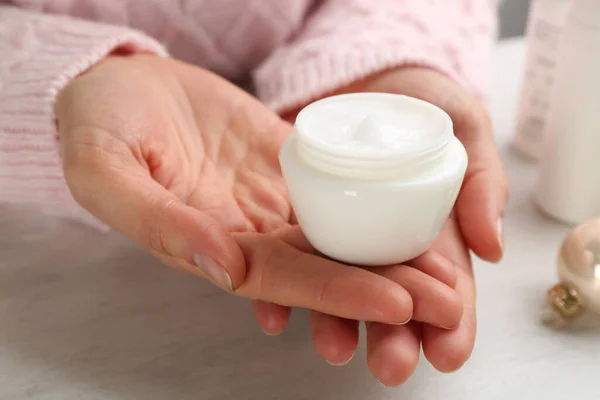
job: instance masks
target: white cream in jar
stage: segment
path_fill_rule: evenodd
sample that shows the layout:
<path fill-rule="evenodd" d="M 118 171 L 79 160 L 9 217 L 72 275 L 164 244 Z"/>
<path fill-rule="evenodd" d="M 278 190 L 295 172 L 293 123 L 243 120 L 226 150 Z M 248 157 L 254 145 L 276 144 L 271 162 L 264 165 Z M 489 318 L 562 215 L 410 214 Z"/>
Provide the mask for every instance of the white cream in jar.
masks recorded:
<path fill-rule="evenodd" d="M 379 93 L 357 93 L 330 97 L 310 104 L 299 113 L 292 133 L 284 143 L 279 156 L 290 199 L 300 226 L 311 244 L 324 255 L 348 264 L 361 265 L 386 265 L 407 261 L 425 252 L 432 244 L 446 220 L 456 200 L 467 166 L 466 150 L 454 135 L 451 118 L 439 108 L 426 102 L 405 96 Z"/>

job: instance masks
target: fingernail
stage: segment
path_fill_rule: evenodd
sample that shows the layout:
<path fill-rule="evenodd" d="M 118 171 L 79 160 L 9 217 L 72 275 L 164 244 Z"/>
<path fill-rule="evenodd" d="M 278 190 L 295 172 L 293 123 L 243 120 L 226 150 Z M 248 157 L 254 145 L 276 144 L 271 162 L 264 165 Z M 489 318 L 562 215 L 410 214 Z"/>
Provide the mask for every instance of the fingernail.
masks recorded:
<path fill-rule="evenodd" d="M 273 337 L 279 336 L 282 332 L 274 332 L 276 333 L 265 331 L 267 330 L 262 329 L 263 333 L 268 336 Z"/>
<path fill-rule="evenodd" d="M 204 273 L 212 282 L 221 288 L 228 291 L 233 291 L 232 282 L 231 278 L 225 269 L 218 264 L 212 259 L 206 256 L 200 254 L 196 254 L 193 258 L 195 263 Z"/>
<path fill-rule="evenodd" d="M 325 360 L 327 363 L 333 366 L 339 367 L 344 366 L 351 362 L 354 357 L 354 352 L 351 357 L 347 360 L 341 363 L 335 363 L 328 361 L 330 360 Z"/>
<path fill-rule="evenodd" d="M 456 329 L 456 325 L 455 327 L 449 327 L 441 325 L 434 325 L 437 327 L 441 329 L 448 330 L 452 330 Z"/>
<path fill-rule="evenodd" d="M 405 325 L 411 321 L 412 319 L 412 314 L 406 321 L 398 323 L 391 323 L 390 325 L 400 326 Z"/>
<path fill-rule="evenodd" d="M 389 388 L 389 386 L 385 384 L 378 379 L 376 377 L 376 380 L 381 386 L 385 388 Z"/>
<path fill-rule="evenodd" d="M 499 217 L 497 223 L 497 230 L 498 240 L 501 250 L 505 249 L 504 248 L 504 243 L 503 226 L 503 222 L 502 217 Z"/>

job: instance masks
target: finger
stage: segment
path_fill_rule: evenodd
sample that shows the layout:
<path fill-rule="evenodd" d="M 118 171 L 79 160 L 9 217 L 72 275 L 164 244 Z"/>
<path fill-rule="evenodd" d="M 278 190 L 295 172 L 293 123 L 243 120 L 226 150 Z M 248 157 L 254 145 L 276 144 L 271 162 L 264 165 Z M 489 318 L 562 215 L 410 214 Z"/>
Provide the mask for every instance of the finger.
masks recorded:
<path fill-rule="evenodd" d="M 312 246 L 303 233 L 299 225 L 293 225 L 293 226 L 284 228 L 276 231 L 272 233 L 272 236 L 277 238 L 301 251 L 305 253 L 318 254 L 318 251 Z"/>
<path fill-rule="evenodd" d="M 449 114 L 453 122 L 455 134 L 464 145 L 468 155 L 469 161 L 462 189 L 457 200 L 458 217 L 468 245 L 480 257 L 489 261 L 498 261 L 502 256 L 503 251 L 502 230 L 502 218 L 508 197 L 508 185 L 494 139 L 489 115 L 482 105 L 457 82 L 433 70 L 416 67 L 405 67 L 395 73 L 382 75 L 370 89 L 374 91 L 388 91 L 400 93 L 422 99 L 438 106 Z"/>
<path fill-rule="evenodd" d="M 410 293 L 413 303 L 413 319 L 449 329 L 456 327 L 462 317 L 463 307 L 460 297 L 453 288 L 456 280 L 456 269 L 452 263 L 435 251 L 429 251 L 410 262 L 417 268 L 401 265 L 365 268 L 397 283 Z M 277 232 L 276 236 L 304 252 L 316 252 L 297 226 Z"/>
<path fill-rule="evenodd" d="M 423 322 L 446 329 L 452 329 L 457 326 L 461 319 L 463 311 L 463 304 L 461 298 L 455 290 L 434 278 L 420 271 L 409 266 L 401 265 L 371 268 L 370 270 L 397 283 L 405 289 L 410 295 L 413 302 L 413 314 L 412 319 L 416 321 Z"/>
<path fill-rule="evenodd" d="M 239 247 L 227 231 L 211 217 L 181 202 L 178 198 L 152 179 L 148 172 L 141 167 L 127 148 L 120 141 L 112 141 L 109 146 L 117 147 L 118 158 L 101 151 L 96 143 L 66 143 L 63 160 L 66 178 L 75 199 L 92 214 L 115 229 L 152 251 L 184 260 L 196 266 L 198 274 L 207 277 L 220 287 L 227 290 L 234 290 L 244 281 L 245 267 L 243 255 Z M 101 133 L 87 134 L 92 128 L 83 128 L 81 132 L 69 136 L 83 138 L 103 138 L 106 143 L 110 136 Z"/>
<path fill-rule="evenodd" d="M 279 335 L 285 328 L 291 315 L 291 308 L 272 303 L 257 300 L 253 302 L 254 313 L 257 321 L 266 335 Z M 293 241 L 296 240 L 293 236 L 286 234 L 285 229 L 280 230 L 284 236 L 290 236 L 292 241 L 291 245 L 295 247 Z M 298 244 L 306 246 L 306 244 L 298 240 Z M 302 247 L 297 249 L 302 251 Z"/>
<path fill-rule="evenodd" d="M 457 216 L 468 245 L 481 258 L 490 261 L 500 261 L 503 253 L 502 218 L 509 194 L 508 185 L 494 138 L 492 124 L 488 113 L 476 99 L 464 91 L 455 81 L 446 80 L 444 88 L 439 88 L 447 94 L 441 99 L 438 95 L 433 102 L 448 113 L 452 119 L 455 133 L 465 147 L 469 160 L 463 184 L 457 200 Z"/>
<path fill-rule="evenodd" d="M 435 251 L 430 250 L 407 263 L 409 265 L 442 282 L 453 289 L 456 282 L 456 268 L 453 263 Z M 280 230 L 274 233 L 274 235 L 287 243 L 304 252 L 309 253 L 318 254 L 317 250 L 311 245 L 302 233 L 300 226 L 297 225 L 292 227 Z"/>
<path fill-rule="evenodd" d="M 345 365 L 351 361 L 353 357 L 358 344 L 359 336 L 359 322 L 355 320 L 344 319 L 314 311 L 311 311 L 310 321 L 314 347 L 318 354 L 326 360 L 330 365 L 339 366 Z"/>
<path fill-rule="evenodd" d="M 235 237 L 243 251 L 247 265 L 246 281 L 238 288 L 237 293 L 243 296 L 293 307 L 303 307 L 344 318 L 360 320 L 369 320 L 395 324 L 402 323 L 410 319 L 412 312 L 412 301 L 409 294 L 399 285 L 385 278 L 359 268 L 348 266 L 300 251 L 292 246 L 276 238 L 254 233 L 236 233 Z"/>
<path fill-rule="evenodd" d="M 457 273 L 455 265 L 450 261 L 434 250 L 430 250 L 407 263 L 410 266 L 430 276 L 452 288 L 456 287 Z"/>
<path fill-rule="evenodd" d="M 291 310 L 289 307 L 281 306 L 277 304 L 265 302 L 258 300 L 252 302 L 255 317 L 259 325 L 265 334 L 271 336 L 275 336 L 282 333 L 288 323 L 291 316 Z"/>
<path fill-rule="evenodd" d="M 464 181 L 457 202 L 457 216 L 468 245 L 479 256 L 483 259 L 494 262 L 500 261 L 503 254 L 503 239 L 502 220 L 505 206 L 508 200 L 508 186 L 507 182 L 492 133 L 492 125 L 484 111 L 463 111 L 464 117 L 460 118 L 455 126 L 456 134 L 464 145 L 468 155 L 469 161 Z"/>
<path fill-rule="evenodd" d="M 397 386 L 407 381 L 415 370 L 419 359 L 420 347 L 420 339 L 419 324 L 412 322 L 404 326 L 394 326 L 377 323 L 369 323 L 367 326 L 367 361 L 368 367 L 375 378 L 385 386 Z"/>
<path fill-rule="evenodd" d="M 455 329 L 448 331 L 432 326 L 425 326 L 423 334 L 423 350 L 426 357 L 437 370 L 444 372 L 451 372 L 460 368 L 470 357 L 475 343 L 476 327 L 476 314 L 474 305 L 475 301 L 474 290 L 473 286 L 467 282 L 471 279 L 461 276 L 466 274 L 462 270 L 459 276 L 458 287 L 465 301 L 463 316 L 459 324 Z"/>
<path fill-rule="evenodd" d="M 464 311 L 459 325 L 453 330 L 449 331 L 425 325 L 423 329 L 423 350 L 425 355 L 435 368 L 441 371 L 448 372 L 458 369 L 468 360 L 472 352 L 475 342 L 476 329 L 475 288 L 470 259 L 467 247 L 461 237 L 457 223 L 451 219 L 446 225 L 434 247 L 443 255 L 452 260 L 458 267 L 457 290 L 460 294 L 464 304 Z"/>

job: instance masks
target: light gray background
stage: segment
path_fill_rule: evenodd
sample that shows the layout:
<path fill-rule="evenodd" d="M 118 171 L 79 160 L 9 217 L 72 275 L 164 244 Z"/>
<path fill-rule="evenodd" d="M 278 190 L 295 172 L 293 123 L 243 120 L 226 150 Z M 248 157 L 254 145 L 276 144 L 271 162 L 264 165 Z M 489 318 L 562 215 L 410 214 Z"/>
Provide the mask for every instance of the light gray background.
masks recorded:
<path fill-rule="evenodd" d="M 500 7 L 500 36 L 503 38 L 523 35 L 527 19 L 528 11 L 530 4 L 530 0 L 505 0 Z"/>

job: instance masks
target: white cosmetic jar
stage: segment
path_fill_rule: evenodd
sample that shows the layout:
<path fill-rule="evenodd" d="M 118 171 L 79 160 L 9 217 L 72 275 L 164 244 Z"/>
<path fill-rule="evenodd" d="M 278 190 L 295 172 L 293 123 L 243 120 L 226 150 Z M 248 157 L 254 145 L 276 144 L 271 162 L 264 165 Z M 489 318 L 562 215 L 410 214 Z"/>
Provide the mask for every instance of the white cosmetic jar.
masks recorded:
<path fill-rule="evenodd" d="M 329 97 L 310 104 L 299 113 L 293 131 L 284 143 L 280 151 L 279 158 L 291 203 L 298 221 L 309 242 L 325 256 L 352 265 L 386 265 L 404 262 L 424 253 L 432 244 L 446 221 L 459 193 L 467 166 L 467 154 L 461 143 L 454 135 L 451 119 L 443 110 L 427 102 L 401 95 L 378 93 L 358 93 Z"/>

